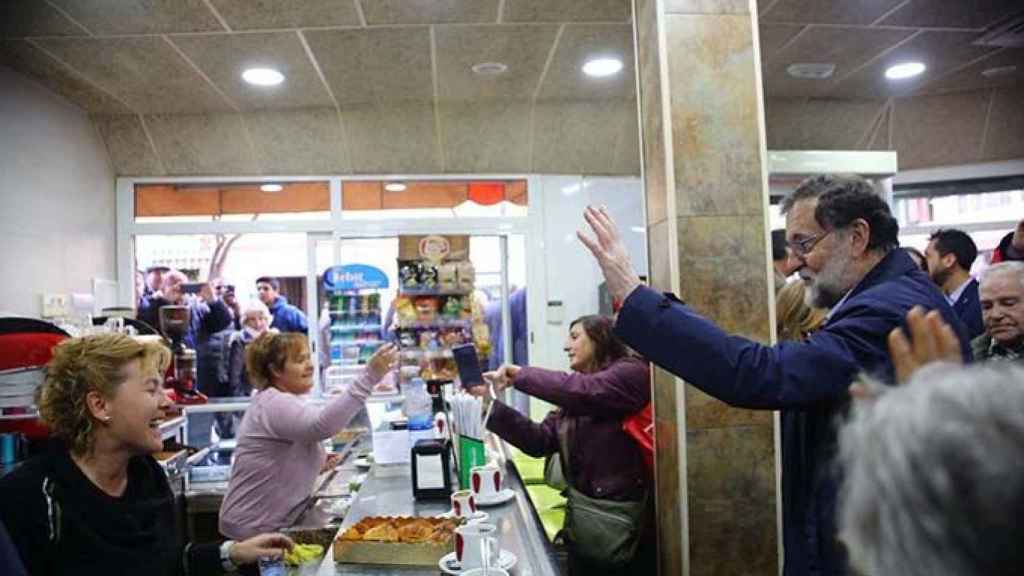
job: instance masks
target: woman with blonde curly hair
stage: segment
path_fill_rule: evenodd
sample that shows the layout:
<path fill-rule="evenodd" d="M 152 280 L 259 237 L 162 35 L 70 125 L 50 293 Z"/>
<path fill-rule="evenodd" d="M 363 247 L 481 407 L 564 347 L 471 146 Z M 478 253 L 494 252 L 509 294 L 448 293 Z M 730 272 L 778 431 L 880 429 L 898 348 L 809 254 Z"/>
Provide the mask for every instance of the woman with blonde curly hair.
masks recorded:
<path fill-rule="evenodd" d="M 393 368 L 397 361 L 397 349 L 389 344 L 377 350 L 367 363 L 365 373 L 340 394 L 321 406 L 306 402 L 300 397 L 311 390 L 313 369 L 306 336 L 298 333 L 265 333 L 246 346 L 246 367 L 250 383 L 257 391 L 241 422 L 228 490 L 221 507 L 219 525 L 221 533 L 232 538 L 243 538 L 267 530 L 277 530 L 296 521 L 291 515 L 300 511 L 299 504 L 311 495 L 318 474 L 337 463 L 324 450 L 321 443 L 342 429 L 361 410 L 373 386 Z"/>
<path fill-rule="evenodd" d="M 292 542 L 282 535 L 262 535 L 243 542 L 179 547 L 175 539 L 173 497 L 164 472 L 151 454 L 163 448 L 159 426 L 170 403 L 163 390 L 161 375 L 171 359 L 168 349 L 157 343 L 142 343 L 119 333 L 68 339 L 55 348 L 38 401 L 40 417 L 62 446 L 29 460 L 0 481 L 0 518 L 10 533 L 27 571 L 35 576 L 63 574 L 211 574 L 268 556 L 279 556 Z"/>

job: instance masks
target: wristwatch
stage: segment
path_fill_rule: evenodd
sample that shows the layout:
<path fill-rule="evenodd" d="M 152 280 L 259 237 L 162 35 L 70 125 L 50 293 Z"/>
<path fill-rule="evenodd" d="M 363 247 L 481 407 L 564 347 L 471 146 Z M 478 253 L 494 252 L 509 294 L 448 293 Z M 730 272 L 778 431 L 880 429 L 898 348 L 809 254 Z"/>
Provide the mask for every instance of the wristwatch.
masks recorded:
<path fill-rule="evenodd" d="M 222 566 L 226 571 L 235 571 L 237 567 L 230 558 L 230 552 L 236 542 L 232 540 L 226 540 L 221 545 L 219 549 L 220 551 L 220 558 Z"/>

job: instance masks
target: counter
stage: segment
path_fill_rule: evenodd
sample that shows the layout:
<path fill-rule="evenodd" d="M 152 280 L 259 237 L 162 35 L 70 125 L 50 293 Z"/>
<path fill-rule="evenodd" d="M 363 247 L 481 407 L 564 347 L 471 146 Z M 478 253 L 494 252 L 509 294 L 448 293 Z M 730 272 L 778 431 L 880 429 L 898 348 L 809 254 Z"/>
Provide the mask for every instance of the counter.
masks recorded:
<path fill-rule="evenodd" d="M 516 495 L 514 500 L 498 506 L 483 508 L 490 516 L 488 522 L 497 525 L 501 547 L 515 554 L 518 560 L 511 572 L 514 576 L 553 576 L 559 574 L 558 563 L 515 467 L 506 457 L 505 445 L 499 442 L 498 459 L 505 472 L 505 487 L 513 490 Z M 432 516 L 448 511 L 450 506 L 447 500 L 417 502 L 412 495 L 410 468 L 404 467 L 404 474 L 385 477 L 376 476 L 372 470 L 357 495 L 340 529 L 342 532 L 362 518 L 369 516 Z M 402 576 L 425 575 L 435 576 L 440 573 L 438 567 L 377 566 L 353 564 L 335 564 L 332 554 L 329 550 L 315 575 L 320 576 L 332 576 L 336 574 L 363 576 L 398 575 Z M 302 574 L 312 574 L 307 568 Z"/>

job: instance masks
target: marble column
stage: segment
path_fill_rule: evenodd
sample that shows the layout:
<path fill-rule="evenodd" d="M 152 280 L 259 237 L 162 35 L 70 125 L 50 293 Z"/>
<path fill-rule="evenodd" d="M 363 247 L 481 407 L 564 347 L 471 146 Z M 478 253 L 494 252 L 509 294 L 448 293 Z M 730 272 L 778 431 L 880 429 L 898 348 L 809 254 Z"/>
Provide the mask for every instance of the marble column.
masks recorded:
<path fill-rule="evenodd" d="M 766 154 L 758 53 L 755 0 L 634 0 L 651 282 L 659 290 L 670 291 L 729 332 L 767 343 L 773 338 L 772 281 L 768 246 Z M 654 399 L 656 428 L 660 574 L 696 575 L 769 575 L 779 573 L 775 425 L 773 413 L 730 408 L 662 370 L 656 370 Z"/>

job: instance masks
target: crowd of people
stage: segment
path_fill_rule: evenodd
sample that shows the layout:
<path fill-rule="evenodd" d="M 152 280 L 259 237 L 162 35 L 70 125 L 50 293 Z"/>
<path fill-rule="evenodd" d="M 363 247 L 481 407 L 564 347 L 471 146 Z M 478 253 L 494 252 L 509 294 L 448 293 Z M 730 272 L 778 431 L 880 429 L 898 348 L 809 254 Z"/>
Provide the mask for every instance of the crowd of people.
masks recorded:
<path fill-rule="evenodd" d="M 939 575 L 1010 575 L 1020 571 L 1020 519 L 1024 504 L 1024 221 L 1000 243 L 996 261 L 975 278 L 969 274 L 978 252 L 970 236 L 959 230 L 937 230 L 919 255 L 897 245 L 898 226 L 885 201 L 862 179 L 824 175 L 805 180 L 782 204 L 787 230 L 773 235 L 778 344 L 768 345 L 730 334 L 675 297 L 642 285 L 614 222 L 603 208 L 587 208 L 584 217 L 591 231 L 578 236 L 598 262 L 618 316 L 585 316 L 572 322 L 564 348 L 571 368 L 565 372 L 512 364 L 497 367 L 474 392 L 491 400 L 487 428 L 530 455 L 547 457 L 544 480 L 563 489 L 568 499 L 562 537 L 568 549 L 570 574 L 649 574 L 657 571 L 653 479 L 642 448 L 622 424 L 651 404 L 651 363 L 733 406 L 781 412 L 784 573 L 788 576 L 862 574 Z M 196 575 L 236 568 L 293 545 L 275 530 L 289 526 L 296 503 L 308 494 L 318 473 L 334 464 L 320 445 L 360 411 L 372 387 L 396 366 L 397 350 L 389 344 L 376 351 L 360 379 L 321 407 L 301 400 L 313 383 L 304 315 L 281 296 L 274 278 L 258 279 L 259 303 L 231 305 L 228 286 L 215 280 L 204 284 L 195 298 L 185 297 L 181 272 L 150 269 L 139 317 L 152 318 L 161 305 L 185 304 L 192 311 L 189 335 L 197 350 L 217 348 L 198 369 L 228 395 L 256 393 L 241 422 L 218 422 L 218 428 L 238 437 L 236 458 L 219 522 L 224 544 L 178 546 L 173 537 L 173 505 L 167 481 L 151 455 L 163 446 L 157 427 L 169 404 L 160 387 L 169 358 L 166 348 L 114 334 L 70 339 L 57 346 L 41 392 L 40 415 L 62 445 L 0 479 L 0 557 L 13 567 L 5 573 L 60 574 L 80 571 L 94 557 L 118 558 L 119 570 Z M 496 394 L 510 388 L 551 403 L 555 407 L 540 424 L 505 405 Z"/>

